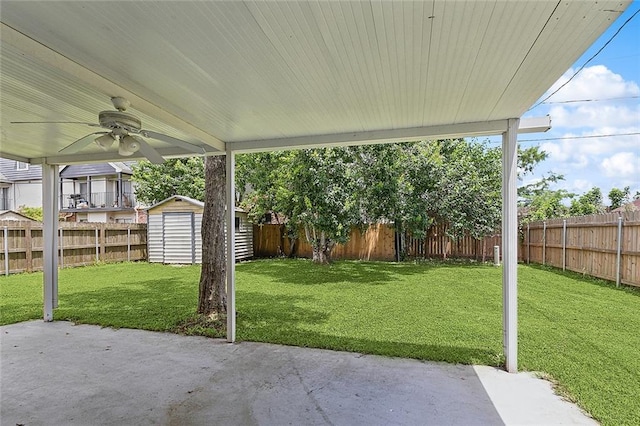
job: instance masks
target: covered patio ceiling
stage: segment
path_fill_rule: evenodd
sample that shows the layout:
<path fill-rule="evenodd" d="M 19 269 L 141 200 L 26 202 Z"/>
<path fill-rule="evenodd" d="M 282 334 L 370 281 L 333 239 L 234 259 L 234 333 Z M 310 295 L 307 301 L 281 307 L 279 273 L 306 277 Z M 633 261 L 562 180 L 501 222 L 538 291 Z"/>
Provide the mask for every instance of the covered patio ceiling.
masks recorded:
<path fill-rule="evenodd" d="M 115 151 L 106 153 L 92 143 L 80 152 L 64 156 L 58 151 L 96 128 L 75 124 L 10 124 L 15 121 L 74 121 L 96 123 L 98 111 L 114 109 L 109 98 L 122 95 L 132 103 L 129 111 L 142 119 L 143 127 L 194 143 L 211 153 L 224 153 L 226 148 L 236 151 L 454 136 L 500 134 L 507 129 L 507 119 L 520 117 L 626 8 L 630 1 L 424 1 L 420 2 L 342 1 L 323 2 L 171 1 L 114 2 L 110 1 L 8 1 L 1 2 L 1 125 L 0 156 L 27 162 L 61 164 L 123 159 Z M 191 155 L 181 149 L 149 138 L 148 142 L 164 155 Z M 534 131 L 546 127 L 544 121 L 519 126 Z"/>

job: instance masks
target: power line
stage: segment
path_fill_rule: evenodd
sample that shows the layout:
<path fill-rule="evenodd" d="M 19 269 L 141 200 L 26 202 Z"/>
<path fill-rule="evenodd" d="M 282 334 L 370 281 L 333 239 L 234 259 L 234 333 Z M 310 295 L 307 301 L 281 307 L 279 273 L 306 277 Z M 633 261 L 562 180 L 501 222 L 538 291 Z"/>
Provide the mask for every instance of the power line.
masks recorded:
<path fill-rule="evenodd" d="M 612 134 L 596 135 L 574 136 L 557 137 L 551 138 L 529 139 L 518 139 L 517 143 L 524 142 L 531 142 L 565 140 L 581 139 L 600 138 L 622 136 L 627 136 L 640 135 L 640 132 L 631 132 L 629 133 L 622 133 Z M 500 144 L 500 141 L 489 141 L 489 143 L 494 144 Z"/>
<path fill-rule="evenodd" d="M 557 104 L 576 103 L 595 102 L 608 101 L 617 100 L 636 99 L 640 98 L 640 96 L 627 96 L 625 97 L 604 98 L 602 99 L 586 99 L 578 100 L 556 101 L 548 101 L 540 102 L 543 104 Z"/>
<path fill-rule="evenodd" d="M 541 101 L 536 104 L 528 109 L 530 110 L 535 108 L 546 101 L 554 95 L 564 87 L 570 82 L 594 59 L 615 39 L 620 32 L 640 11 L 638 8 L 632 16 L 628 18 L 603 46 L 581 66 L 570 78 L 553 92 Z"/>
<path fill-rule="evenodd" d="M 518 142 L 525 142 L 548 141 L 561 140 L 578 139 L 601 138 L 607 137 L 624 136 L 640 135 L 640 132 L 633 132 L 629 133 L 622 133 L 614 134 L 596 135 L 576 136 L 560 137 L 550 138 L 530 139 L 526 139 L 518 140 Z"/>

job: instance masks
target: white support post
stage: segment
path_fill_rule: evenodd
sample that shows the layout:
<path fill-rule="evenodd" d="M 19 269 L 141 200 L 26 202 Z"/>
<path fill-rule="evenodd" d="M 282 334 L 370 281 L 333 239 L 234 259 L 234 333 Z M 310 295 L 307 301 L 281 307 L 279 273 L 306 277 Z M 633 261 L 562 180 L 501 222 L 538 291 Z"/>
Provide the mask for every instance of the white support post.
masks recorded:
<path fill-rule="evenodd" d="M 517 260 L 518 256 L 517 199 L 517 136 L 519 119 L 509 119 L 507 131 L 503 133 L 502 150 L 502 229 L 503 239 L 502 243 L 503 271 L 503 331 L 504 351 L 506 359 L 506 370 L 511 373 L 517 372 Z"/>
<path fill-rule="evenodd" d="M 131 260 L 131 230 L 129 226 L 128 225 L 127 232 L 127 261 L 130 262 Z"/>
<path fill-rule="evenodd" d="M 43 292 L 44 296 L 43 319 L 48 322 L 53 320 L 53 309 L 58 307 L 58 218 L 59 214 L 58 197 L 58 166 L 48 164 L 43 161 L 42 168 L 43 214 Z"/>
<path fill-rule="evenodd" d="M 227 302 L 227 342 L 231 343 L 235 342 L 236 336 L 236 320 L 235 297 L 235 181 L 235 153 L 227 145 L 226 154 L 226 205 L 227 221 L 226 230 L 227 234 L 226 259 Z"/>

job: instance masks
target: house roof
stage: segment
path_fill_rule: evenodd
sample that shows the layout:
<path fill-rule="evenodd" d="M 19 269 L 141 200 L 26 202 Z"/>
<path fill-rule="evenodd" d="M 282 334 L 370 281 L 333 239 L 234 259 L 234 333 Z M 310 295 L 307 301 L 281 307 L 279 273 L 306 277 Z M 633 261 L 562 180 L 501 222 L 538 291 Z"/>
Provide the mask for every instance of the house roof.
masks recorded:
<path fill-rule="evenodd" d="M 611 212 L 622 212 L 635 211 L 639 211 L 640 209 L 640 198 L 634 200 L 633 201 L 622 206 L 612 210 Z"/>
<path fill-rule="evenodd" d="M 631 1 L 515 1 L 493 0 L 467 2 L 439 0 L 407 2 L 346 1 L 258 2 L 249 1 L 203 2 L 120 2 L 2 1 L 0 59 L 2 63 L 0 112 L 2 129 L 0 156 L 28 161 L 66 164 L 123 160 L 115 151 L 103 151 L 92 144 L 75 154 L 59 153 L 62 148 L 97 129 L 81 124 L 10 124 L 16 121 L 69 121 L 96 123 L 99 111 L 113 109 L 109 97 L 122 96 L 132 102 L 128 111 L 141 118 L 144 128 L 191 142 L 214 154 L 228 149 L 240 151 L 504 133 L 508 119 L 520 117 L 624 11 Z M 163 155 L 193 155 L 170 144 L 146 138 Z M 530 129 L 548 128 L 548 123 Z"/>
<path fill-rule="evenodd" d="M 40 165 L 29 164 L 27 170 L 18 170 L 17 165 L 18 161 L 2 158 L 0 156 L 0 173 L 6 182 L 13 182 L 35 180 L 42 180 L 42 169 Z"/>
<path fill-rule="evenodd" d="M 0 210 L 0 221 L 5 220 L 22 221 L 26 221 L 37 222 L 37 221 L 16 211 L 12 210 Z"/>
<path fill-rule="evenodd" d="M 130 175 L 133 173 L 129 165 L 121 162 L 111 162 L 107 163 L 101 163 L 79 164 L 70 165 L 64 168 L 60 173 L 60 177 L 65 178 L 71 178 L 91 176 L 114 175 L 120 172 Z"/>

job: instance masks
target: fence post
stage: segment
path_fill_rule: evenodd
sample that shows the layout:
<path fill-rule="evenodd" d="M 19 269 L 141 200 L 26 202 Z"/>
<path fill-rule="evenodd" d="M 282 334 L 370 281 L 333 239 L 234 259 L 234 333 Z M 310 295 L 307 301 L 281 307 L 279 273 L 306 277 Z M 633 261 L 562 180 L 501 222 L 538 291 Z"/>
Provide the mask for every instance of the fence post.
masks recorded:
<path fill-rule="evenodd" d="M 500 266 L 500 248 L 497 244 L 495 247 L 494 245 L 494 266 Z"/>
<path fill-rule="evenodd" d="M 60 226 L 59 231 L 59 244 L 60 254 L 60 258 L 59 265 L 60 263 L 60 268 L 64 268 L 64 251 L 63 234 L 63 230 Z"/>
<path fill-rule="evenodd" d="M 130 254 L 131 250 L 131 246 L 130 239 L 131 234 L 130 232 L 131 230 L 129 225 L 127 228 L 127 261 L 130 262 L 131 258 Z"/>
<path fill-rule="evenodd" d="M 33 249 L 32 244 L 33 246 L 32 231 L 31 222 L 26 222 L 25 227 L 25 257 L 26 265 L 25 267 L 27 272 L 32 272 L 33 268 Z"/>
<path fill-rule="evenodd" d="M 96 262 L 99 262 L 99 231 L 97 226 L 95 229 L 95 246 Z"/>
<path fill-rule="evenodd" d="M 543 223 L 543 231 L 542 246 L 543 244 L 542 251 L 542 264 L 545 265 L 546 265 L 546 226 L 547 224 L 545 220 Z"/>
<path fill-rule="evenodd" d="M 623 220 L 622 216 L 618 216 L 618 226 L 617 247 L 617 251 L 616 274 L 616 287 L 620 287 L 621 277 L 621 260 L 622 238 L 622 220 Z"/>
<path fill-rule="evenodd" d="M 530 264 L 530 225 L 531 224 L 527 223 L 527 264 Z"/>
<path fill-rule="evenodd" d="M 3 232 L 4 238 L 4 257 L 5 275 L 8 276 L 9 274 L 9 259 L 8 238 L 8 226 L 4 226 Z"/>
<path fill-rule="evenodd" d="M 566 269 L 566 241 L 567 225 L 567 221 L 565 218 L 563 221 L 563 225 L 562 246 L 562 257 L 563 255 L 562 264 L 562 268 L 564 272 Z"/>

